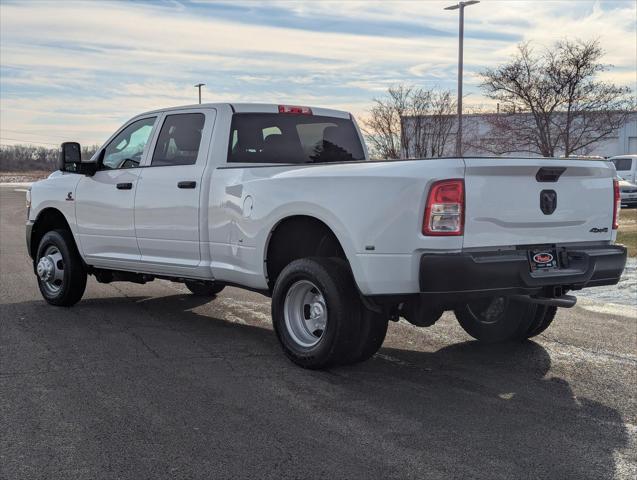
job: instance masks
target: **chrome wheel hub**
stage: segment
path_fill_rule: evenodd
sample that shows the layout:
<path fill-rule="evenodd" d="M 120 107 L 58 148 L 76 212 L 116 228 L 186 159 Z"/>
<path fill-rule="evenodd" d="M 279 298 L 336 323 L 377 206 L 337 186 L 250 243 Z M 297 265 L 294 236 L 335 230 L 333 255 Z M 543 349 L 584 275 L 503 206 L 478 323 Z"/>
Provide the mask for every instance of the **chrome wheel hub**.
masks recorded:
<path fill-rule="evenodd" d="M 323 296 L 319 289 L 311 282 L 307 280 L 300 280 L 292 285 L 289 289 L 286 296 L 284 304 L 284 312 L 286 329 L 291 337 L 299 346 L 307 348 L 317 345 L 323 335 L 327 325 L 327 307 Z"/>
<path fill-rule="evenodd" d="M 54 273 L 55 269 L 53 263 L 49 257 L 42 257 L 38 263 L 37 268 L 37 274 L 40 278 L 40 279 L 44 281 L 48 281 L 53 278 Z"/>
<path fill-rule="evenodd" d="M 51 295 L 56 295 L 60 290 L 62 286 L 64 278 L 64 265 L 63 258 L 59 250 L 56 246 L 52 245 L 47 247 L 43 255 L 39 260 L 36 266 L 36 272 L 44 289 Z"/>

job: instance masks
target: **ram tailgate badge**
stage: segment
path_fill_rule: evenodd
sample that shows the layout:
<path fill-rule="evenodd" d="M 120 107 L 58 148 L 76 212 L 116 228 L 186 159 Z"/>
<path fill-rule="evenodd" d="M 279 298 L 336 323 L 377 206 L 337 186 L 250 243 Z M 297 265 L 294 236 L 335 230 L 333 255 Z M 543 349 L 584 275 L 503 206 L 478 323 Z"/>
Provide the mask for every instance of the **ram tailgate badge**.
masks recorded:
<path fill-rule="evenodd" d="M 550 215 L 555 211 L 557 204 L 557 195 L 556 191 L 552 190 L 542 190 L 540 194 L 540 207 L 542 211 L 545 215 Z"/>

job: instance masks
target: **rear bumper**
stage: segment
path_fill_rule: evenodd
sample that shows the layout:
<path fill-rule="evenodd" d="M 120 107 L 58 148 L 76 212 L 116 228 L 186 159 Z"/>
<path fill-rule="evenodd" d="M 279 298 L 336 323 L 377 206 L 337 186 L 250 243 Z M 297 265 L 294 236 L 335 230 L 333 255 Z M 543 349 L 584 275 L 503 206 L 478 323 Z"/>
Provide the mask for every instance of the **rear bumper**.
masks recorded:
<path fill-rule="evenodd" d="M 535 295 L 540 294 L 553 296 L 556 287 L 568 290 L 575 290 L 588 287 L 617 284 L 622 273 L 626 262 L 626 247 L 619 245 L 582 248 L 574 247 L 561 247 L 557 249 L 561 265 L 560 270 L 531 272 L 527 250 L 450 254 L 425 254 L 421 257 L 419 275 L 420 289 L 422 293 L 435 295 L 439 301 L 453 301 L 453 298 L 492 295 Z"/>

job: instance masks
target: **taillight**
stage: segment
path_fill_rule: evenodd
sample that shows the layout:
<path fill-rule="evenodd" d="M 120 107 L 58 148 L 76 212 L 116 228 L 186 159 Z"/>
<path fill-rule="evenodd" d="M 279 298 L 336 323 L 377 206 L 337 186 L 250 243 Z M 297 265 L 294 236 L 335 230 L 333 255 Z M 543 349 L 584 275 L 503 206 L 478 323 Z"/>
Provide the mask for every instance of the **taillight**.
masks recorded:
<path fill-rule="evenodd" d="M 619 215 L 621 207 L 621 198 L 619 184 L 618 180 L 614 178 L 613 182 L 614 194 L 614 200 L 613 207 L 614 205 L 613 216 L 612 229 L 616 230 L 619 226 L 618 221 L 619 223 Z"/>
<path fill-rule="evenodd" d="M 456 236 L 463 235 L 464 223 L 464 210 L 465 206 L 464 183 L 464 179 L 450 179 L 435 182 L 432 186 L 428 195 L 423 223 L 422 234 L 432 236 Z"/>
<path fill-rule="evenodd" d="M 312 111 L 311 108 L 302 106 L 280 105 L 279 104 L 278 109 L 279 113 L 298 114 L 308 115 L 312 115 Z"/>

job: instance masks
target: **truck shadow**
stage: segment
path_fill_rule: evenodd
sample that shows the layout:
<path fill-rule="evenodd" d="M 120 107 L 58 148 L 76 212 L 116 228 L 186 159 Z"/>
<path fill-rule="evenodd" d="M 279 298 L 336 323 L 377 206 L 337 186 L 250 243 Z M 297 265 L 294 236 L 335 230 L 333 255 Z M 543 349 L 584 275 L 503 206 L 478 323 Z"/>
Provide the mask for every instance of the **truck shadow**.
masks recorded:
<path fill-rule="evenodd" d="M 367 463 L 386 477 L 422 477 L 428 472 L 441 477 L 504 478 L 612 478 L 615 473 L 615 452 L 627 445 L 627 433 L 618 410 L 574 394 L 568 381 L 551 374 L 551 357 L 543 345 L 533 342 L 515 345 L 487 346 L 472 342 L 455 344 L 430 353 L 384 347 L 373 359 L 363 364 L 324 371 L 306 371 L 286 361 L 269 327 L 244 325 L 192 311 L 209 301 L 186 294 L 157 298 L 132 297 L 84 300 L 73 309 L 73 315 L 58 315 L 54 327 L 65 339 L 82 341 L 84 348 L 109 359 L 108 349 L 117 349 L 117 357 L 112 363 L 124 362 L 164 369 L 166 378 L 179 379 L 185 383 L 164 385 L 167 397 L 173 389 L 189 390 L 189 382 L 196 381 L 198 391 L 204 386 L 228 392 L 239 385 L 244 394 L 259 400 L 251 415 L 280 412 L 294 428 L 294 435 L 284 447 L 293 452 L 307 437 L 320 449 L 327 438 L 338 438 L 342 444 L 333 461 L 355 465 Z M 153 399 L 170 416 L 172 398 Z M 299 463 L 320 464 L 320 458 L 304 459 L 302 451 L 297 454 Z M 197 369 L 195 378 L 182 375 L 180 370 Z M 183 405 L 186 414 L 199 408 L 192 403 Z M 210 359 L 217 361 L 214 368 L 198 366 Z M 22 310 L 35 308 L 36 301 L 19 305 Z"/>
<path fill-rule="evenodd" d="M 495 478 L 614 478 L 616 469 L 613 452 L 627 446 L 628 436 L 621 415 L 617 410 L 599 402 L 575 395 L 570 385 L 565 379 L 551 373 L 551 356 L 543 346 L 531 340 L 522 344 L 486 345 L 471 341 L 452 345 L 430 353 L 387 348 L 381 350 L 370 364 L 356 367 L 360 372 L 386 373 L 396 378 L 375 394 L 375 401 L 396 408 L 419 428 L 412 428 L 409 437 L 398 431 L 392 434 L 405 448 L 417 446 L 426 450 L 425 454 L 457 459 L 482 471 L 479 476 Z M 475 471 L 460 468 L 452 470 L 454 476 L 475 476 Z M 419 404 L 412 399 L 414 393 L 424 401 Z M 343 382 L 344 386 L 355 390 L 357 386 Z"/>

